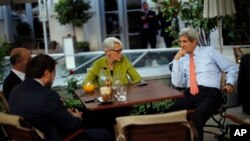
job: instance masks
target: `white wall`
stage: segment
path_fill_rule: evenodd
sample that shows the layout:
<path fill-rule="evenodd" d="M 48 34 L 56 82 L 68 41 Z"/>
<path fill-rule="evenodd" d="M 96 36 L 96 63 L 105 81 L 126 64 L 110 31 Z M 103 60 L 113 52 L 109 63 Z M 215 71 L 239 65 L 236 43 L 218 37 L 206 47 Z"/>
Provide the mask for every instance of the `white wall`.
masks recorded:
<path fill-rule="evenodd" d="M 88 40 L 90 42 L 90 46 L 92 52 L 93 51 L 101 50 L 101 42 L 102 44 L 101 35 L 101 26 L 102 24 L 100 20 L 100 9 L 99 0 L 91 0 L 91 7 L 90 12 L 93 13 L 93 16 L 84 27 L 84 40 Z"/>
<path fill-rule="evenodd" d="M 0 38 L 5 41 L 8 42 L 10 41 L 9 34 L 9 29 L 7 25 L 9 24 L 7 22 L 8 20 L 6 11 L 8 10 L 6 6 L 0 6 Z"/>
<path fill-rule="evenodd" d="M 89 41 L 90 43 L 90 47 L 92 51 L 98 50 L 100 49 L 101 39 L 101 34 L 100 26 L 101 28 L 99 6 L 98 0 L 91 0 L 91 7 L 90 12 L 93 13 L 93 17 L 83 26 L 85 28 L 81 28 L 77 27 L 76 30 L 77 41 Z M 62 25 L 60 24 L 56 18 L 56 14 L 54 11 L 54 4 L 58 1 L 56 0 L 50 0 L 50 2 L 48 2 L 49 16 L 49 22 L 50 36 L 51 40 L 56 40 L 59 44 L 60 50 L 63 50 L 63 37 L 67 36 L 69 34 L 73 35 L 73 29 L 72 24 Z"/>

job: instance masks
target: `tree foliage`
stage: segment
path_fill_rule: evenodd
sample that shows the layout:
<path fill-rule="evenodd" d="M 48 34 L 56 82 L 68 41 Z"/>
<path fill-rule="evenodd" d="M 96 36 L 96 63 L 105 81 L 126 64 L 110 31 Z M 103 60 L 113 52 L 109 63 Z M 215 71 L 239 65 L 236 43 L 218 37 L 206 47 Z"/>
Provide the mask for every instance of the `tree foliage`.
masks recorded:
<path fill-rule="evenodd" d="M 10 44 L 5 42 L 1 39 L 0 40 L 0 82 L 3 81 L 4 75 L 4 68 L 5 62 L 4 64 L 5 56 L 7 56 L 9 54 L 11 47 L 11 45 Z"/>
<path fill-rule="evenodd" d="M 249 28 L 250 22 L 250 1 L 248 0 L 234 0 L 236 12 L 234 19 L 226 17 L 228 18 L 225 20 L 223 20 L 223 27 L 224 31 L 222 32 L 224 33 L 223 36 L 225 36 L 224 41 L 227 44 L 249 44 L 250 42 L 250 34 L 249 36 L 250 30 L 250 26 Z"/>
<path fill-rule="evenodd" d="M 200 31 L 200 42 L 202 45 L 206 45 L 210 44 L 209 36 L 210 32 L 211 32 L 217 28 L 216 19 L 214 18 L 203 18 L 203 1 L 199 0 L 189 0 L 188 2 L 184 2 L 177 0 L 166 0 L 160 3 L 161 7 L 161 11 L 166 15 L 166 20 L 169 21 L 173 21 L 173 19 L 180 19 L 184 22 L 185 26 L 191 26 L 195 28 L 199 31 Z M 177 38 L 178 32 L 175 28 L 169 28 L 168 30 L 170 31 L 171 35 L 175 38 Z M 179 25 L 174 25 L 177 26 Z"/>
<path fill-rule="evenodd" d="M 90 2 L 89 0 L 59 0 L 58 3 L 55 4 L 55 13 L 56 11 L 58 15 L 56 17 L 59 21 L 63 25 L 71 23 L 73 24 L 73 29 L 75 34 L 75 28 L 74 26 L 80 27 L 89 20 L 92 16 L 92 14 L 88 11 L 91 7 Z"/>

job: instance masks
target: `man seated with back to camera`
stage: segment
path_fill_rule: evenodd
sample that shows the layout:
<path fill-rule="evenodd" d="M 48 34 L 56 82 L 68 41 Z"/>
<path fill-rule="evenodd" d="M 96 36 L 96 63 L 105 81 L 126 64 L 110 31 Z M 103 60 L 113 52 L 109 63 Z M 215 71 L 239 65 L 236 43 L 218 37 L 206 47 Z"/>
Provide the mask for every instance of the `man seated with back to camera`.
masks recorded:
<path fill-rule="evenodd" d="M 25 78 L 25 76 L 26 66 L 31 57 L 31 55 L 30 51 L 25 48 L 19 47 L 13 49 L 10 54 L 10 62 L 12 67 L 10 72 L 8 76 L 5 79 L 3 85 L 3 92 L 6 99 L 7 101 L 9 98 L 9 96 L 11 91 L 14 87 L 22 82 Z"/>
<path fill-rule="evenodd" d="M 185 28 L 180 31 L 179 36 L 179 41 L 181 48 L 174 57 L 171 78 L 172 76 L 172 82 L 175 87 L 188 87 L 184 91 L 185 97 L 176 101 L 176 102 L 172 107 L 173 110 L 191 109 L 195 109 L 195 117 L 194 121 L 197 131 L 198 131 L 199 141 L 203 141 L 203 128 L 208 119 L 215 113 L 217 112 L 221 105 L 221 71 L 226 73 L 226 85 L 222 86 L 222 90 L 229 94 L 233 92 L 233 86 L 237 79 L 238 71 L 237 65 L 224 56 L 217 50 L 211 47 L 198 47 L 198 39 L 199 35 L 197 31 L 192 28 Z"/>
<path fill-rule="evenodd" d="M 52 141 L 56 141 L 63 140 L 64 137 L 75 132 L 76 131 L 83 128 L 82 116 L 82 112 L 80 112 L 76 109 L 66 109 L 63 105 L 63 103 L 60 98 L 59 94 L 51 89 L 52 84 L 54 80 L 56 71 L 55 69 L 56 61 L 51 57 L 47 55 L 40 54 L 31 59 L 31 61 L 27 64 L 26 75 L 26 79 L 19 85 L 14 88 L 11 93 L 9 100 L 9 106 L 11 114 L 15 114 L 21 116 L 26 120 L 33 126 L 37 128 L 45 134 L 46 140 Z M 79 136 L 76 140 L 87 141 L 110 141 L 110 133 L 103 129 L 91 129 L 89 130 L 85 130 L 85 132 Z"/>

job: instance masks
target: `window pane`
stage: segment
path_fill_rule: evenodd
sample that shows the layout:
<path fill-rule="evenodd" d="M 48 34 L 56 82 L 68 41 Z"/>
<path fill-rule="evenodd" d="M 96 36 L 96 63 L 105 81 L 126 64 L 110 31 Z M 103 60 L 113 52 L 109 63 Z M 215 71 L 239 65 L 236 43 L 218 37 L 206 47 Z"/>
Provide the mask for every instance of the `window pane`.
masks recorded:
<path fill-rule="evenodd" d="M 128 14 L 128 27 L 129 33 L 138 33 L 140 29 L 139 21 L 140 15 L 139 17 L 139 12 L 137 11 L 135 12 L 130 12 L 126 13 Z"/>
<path fill-rule="evenodd" d="M 141 0 L 127 0 L 127 9 L 140 9 L 141 7 Z"/>
<path fill-rule="evenodd" d="M 117 11 L 118 9 L 118 7 L 117 0 L 106 0 L 104 1 L 105 11 Z"/>
<path fill-rule="evenodd" d="M 116 13 L 108 13 L 110 14 L 106 14 L 106 26 L 107 34 L 115 34 L 119 33 L 119 25 L 118 14 Z"/>
<path fill-rule="evenodd" d="M 141 40 L 139 35 L 130 35 L 129 38 L 129 48 L 132 49 L 140 49 L 141 48 L 141 44 L 140 40 Z"/>

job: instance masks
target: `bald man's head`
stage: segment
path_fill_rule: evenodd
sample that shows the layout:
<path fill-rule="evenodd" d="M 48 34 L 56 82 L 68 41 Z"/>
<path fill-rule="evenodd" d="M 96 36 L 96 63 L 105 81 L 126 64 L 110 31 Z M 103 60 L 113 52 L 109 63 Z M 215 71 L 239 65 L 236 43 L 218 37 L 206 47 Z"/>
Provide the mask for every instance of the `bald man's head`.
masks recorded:
<path fill-rule="evenodd" d="M 26 69 L 26 66 L 31 57 L 31 55 L 30 51 L 24 48 L 20 47 L 16 48 L 14 48 L 11 52 L 10 57 L 10 61 L 12 65 L 13 69 L 14 69 L 21 72 L 25 73 Z"/>

